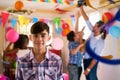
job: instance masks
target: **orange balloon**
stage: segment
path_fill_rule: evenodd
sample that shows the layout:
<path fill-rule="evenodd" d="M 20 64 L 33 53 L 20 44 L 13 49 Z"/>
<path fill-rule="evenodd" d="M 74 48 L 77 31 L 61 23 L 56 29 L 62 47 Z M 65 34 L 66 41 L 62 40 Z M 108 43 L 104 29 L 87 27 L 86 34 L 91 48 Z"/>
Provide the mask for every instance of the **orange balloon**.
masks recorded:
<path fill-rule="evenodd" d="M 62 34 L 64 36 L 66 36 L 70 31 L 70 29 L 68 27 L 67 29 L 63 29 Z"/>
<path fill-rule="evenodd" d="M 21 10 L 23 7 L 24 6 L 22 1 L 17 1 L 14 6 L 16 8 L 14 9 Z"/>

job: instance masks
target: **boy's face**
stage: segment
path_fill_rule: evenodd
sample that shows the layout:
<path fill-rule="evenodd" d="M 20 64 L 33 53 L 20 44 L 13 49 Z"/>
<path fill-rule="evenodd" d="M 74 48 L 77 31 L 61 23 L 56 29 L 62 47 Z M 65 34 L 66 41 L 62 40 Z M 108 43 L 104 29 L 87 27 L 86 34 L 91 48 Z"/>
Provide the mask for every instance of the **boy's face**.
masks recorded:
<path fill-rule="evenodd" d="M 35 34 L 31 34 L 30 37 L 31 41 L 33 42 L 34 48 L 39 49 L 37 48 L 42 49 L 46 47 L 46 43 L 50 40 L 50 36 L 46 30 L 42 31 L 41 33 Z"/>

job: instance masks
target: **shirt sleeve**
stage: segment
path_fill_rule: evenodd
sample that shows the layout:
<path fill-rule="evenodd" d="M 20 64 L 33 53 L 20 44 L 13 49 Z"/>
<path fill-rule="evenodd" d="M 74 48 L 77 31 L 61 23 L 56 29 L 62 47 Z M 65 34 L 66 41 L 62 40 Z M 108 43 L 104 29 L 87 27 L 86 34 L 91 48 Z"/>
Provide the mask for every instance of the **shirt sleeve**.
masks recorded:
<path fill-rule="evenodd" d="M 95 49 L 95 53 L 100 56 L 102 51 L 104 47 L 104 42 L 100 41 L 102 42 L 98 42 L 98 44 L 97 44 Z"/>
<path fill-rule="evenodd" d="M 63 66 L 61 58 L 58 62 L 59 66 L 58 69 L 57 80 L 62 80 L 64 78 L 62 77 L 63 71 Z"/>
<path fill-rule="evenodd" d="M 89 20 L 87 20 L 86 23 L 88 27 L 91 31 L 93 30 L 93 26 Z"/>
<path fill-rule="evenodd" d="M 20 63 L 21 62 L 17 61 L 17 65 L 15 77 L 16 77 L 16 80 L 23 80 L 22 72 L 20 68 Z"/>

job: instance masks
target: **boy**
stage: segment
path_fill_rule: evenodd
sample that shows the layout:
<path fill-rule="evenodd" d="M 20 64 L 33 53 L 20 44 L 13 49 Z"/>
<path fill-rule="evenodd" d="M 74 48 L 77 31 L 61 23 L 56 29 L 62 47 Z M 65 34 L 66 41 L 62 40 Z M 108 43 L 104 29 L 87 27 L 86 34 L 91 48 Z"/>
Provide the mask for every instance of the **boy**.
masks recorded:
<path fill-rule="evenodd" d="M 23 57 L 18 60 L 17 68 L 16 73 L 17 71 L 16 78 L 18 80 L 60 80 L 62 73 L 62 61 L 60 57 L 51 52 L 46 48 L 46 44 L 50 39 L 49 30 L 49 26 L 45 23 L 41 22 L 37 22 L 33 24 L 31 28 L 31 32 L 30 39 L 33 43 L 33 47 L 34 46 L 28 54 L 24 57 Z"/>

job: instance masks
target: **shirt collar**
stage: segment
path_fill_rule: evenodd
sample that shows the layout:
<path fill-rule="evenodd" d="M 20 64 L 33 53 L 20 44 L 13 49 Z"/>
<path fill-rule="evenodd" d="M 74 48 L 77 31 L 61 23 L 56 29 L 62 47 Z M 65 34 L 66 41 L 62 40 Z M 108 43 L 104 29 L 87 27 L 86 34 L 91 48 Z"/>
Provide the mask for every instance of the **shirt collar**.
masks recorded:
<path fill-rule="evenodd" d="M 35 58 L 33 53 L 32 50 L 31 48 L 31 50 L 28 57 L 29 57 L 30 60 Z M 48 48 L 47 47 L 46 56 L 45 54 L 46 59 L 49 59 L 50 57 L 50 52 Z"/>
<path fill-rule="evenodd" d="M 101 34 L 97 36 L 95 36 L 96 39 L 99 40 L 100 39 L 102 35 Z"/>

